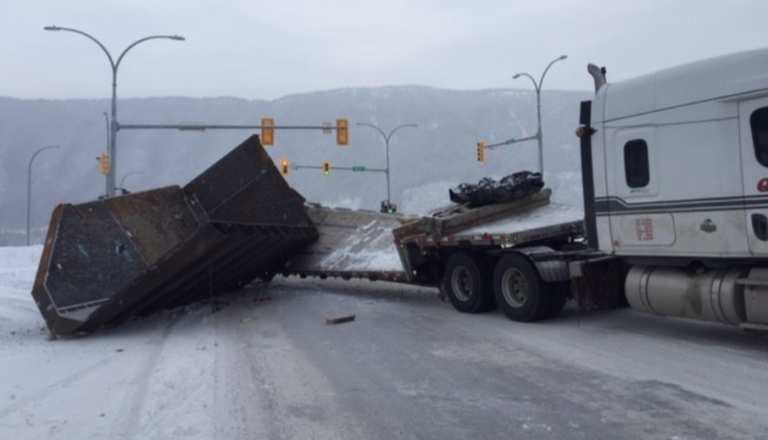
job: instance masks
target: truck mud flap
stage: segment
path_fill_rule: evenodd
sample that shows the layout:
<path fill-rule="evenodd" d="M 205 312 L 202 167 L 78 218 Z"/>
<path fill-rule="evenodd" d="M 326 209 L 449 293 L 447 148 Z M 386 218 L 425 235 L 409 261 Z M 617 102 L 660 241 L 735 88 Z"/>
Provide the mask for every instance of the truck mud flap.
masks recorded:
<path fill-rule="evenodd" d="M 63 204 L 54 210 L 32 293 L 51 333 L 58 337 L 91 332 L 105 326 L 117 325 L 133 317 L 151 314 L 236 290 L 258 278 L 269 280 L 276 273 L 280 273 L 286 261 L 318 237 L 317 230 L 304 209 L 304 198 L 289 187 L 259 143 L 257 136 L 252 136 L 184 187 L 173 186 L 81 204 Z"/>

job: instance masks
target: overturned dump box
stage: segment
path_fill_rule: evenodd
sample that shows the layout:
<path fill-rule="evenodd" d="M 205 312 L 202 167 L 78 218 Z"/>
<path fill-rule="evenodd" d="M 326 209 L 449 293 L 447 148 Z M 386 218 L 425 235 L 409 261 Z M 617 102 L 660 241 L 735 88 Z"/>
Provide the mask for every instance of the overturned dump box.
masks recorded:
<path fill-rule="evenodd" d="M 182 305 L 236 290 L 257 278 L 268 280 L 281 270 L 288 258 L 317 238 L 317 231 L 304 208 L 304 199 L 289 187 L 260 144 L 257 136 L 252 136 L 231 152 L 184 187 L 174 186 L 76 205 L 60 204 L 54 211 L 32 294 L 52 334 L 60 336 L 91 332 L 103 326 L 113 326 L 131 318 Z"/>

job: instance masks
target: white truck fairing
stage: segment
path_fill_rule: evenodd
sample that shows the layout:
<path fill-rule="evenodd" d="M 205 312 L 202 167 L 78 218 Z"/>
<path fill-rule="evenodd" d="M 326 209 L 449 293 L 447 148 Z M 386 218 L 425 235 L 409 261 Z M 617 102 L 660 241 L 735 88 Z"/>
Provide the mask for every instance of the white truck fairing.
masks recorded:
<path fill-rule="evenodd" d="M 755 144 L 755 133 L 765 135 L 761 109 L 768 109 L 768 49 L 735 54 L 693 63 L 600 88 L 592 105 L 593 151 L 596 220 L 600 250 L 621 255 L 710 258 L 739 258 L 768 255 L 768 237 L 756 237 L 755 228 L 768 228 L 768 223 L 758 219 L 768 215 L 768 159 L 760 161 L 761 147 Z"/>

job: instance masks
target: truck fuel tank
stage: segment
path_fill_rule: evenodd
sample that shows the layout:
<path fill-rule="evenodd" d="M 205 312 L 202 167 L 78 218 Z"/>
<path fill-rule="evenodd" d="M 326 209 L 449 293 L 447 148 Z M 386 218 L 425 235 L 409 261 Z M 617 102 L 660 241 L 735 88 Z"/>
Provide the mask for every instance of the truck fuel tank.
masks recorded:
<path fill-rule="evenodd" d="M 626 277 L 625 286 L 628 303 L 637 310 L 662 316 L 670 316 L 717 322 L 738 326 L 747 321 L 744 297 L 744 286 L 739 283 L 750 271 L 746 268 L 736 268 L 696 271 L 680 268 L 648 266 L 633 266 Z"/>

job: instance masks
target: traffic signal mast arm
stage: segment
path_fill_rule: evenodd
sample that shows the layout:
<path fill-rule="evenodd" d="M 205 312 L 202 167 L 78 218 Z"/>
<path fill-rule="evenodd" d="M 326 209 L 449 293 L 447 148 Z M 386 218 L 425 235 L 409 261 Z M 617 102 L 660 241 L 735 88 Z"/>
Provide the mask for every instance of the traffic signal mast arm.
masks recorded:
<path fill-rule="evenodd" d="M 364 172 L 377 172 L 386 173 L 386 169 L 374 168 L 370 168 L 363 166 L 341 167 L 333 166 L 329 168 L 333 171 L 341 171 Z M 302 165 L 295 165 L 291 164 L 290 168 L 295 170 L 304 169 L 311 169 L 324 170 L 324 166 Z"/>
<path fill-rule="evenodd" d="M 275 135 L 275 130 L 287 129 L 298 130 L 322 130 L 329 133 L 331 129 L 337 131 L 337 145 L 342 146 L 349 146 L 349 132 L 347 119 L 337 119 L 335 126 L 331 126 L 329 122 L 319 126 L 312 126 L 274 125 L 274 119 L 270 118 L 262 118 L 261 125 L 226 125 L 212 124 L 214 125 L 193 123 L 181 124 L 118 124 L 116 129 L 175 129 L 183 131 L 204 131 L 210 129 L 234 129 L 261 130 L 261 137 L 262 145 L 269 146 L 274 145 Z"/>
<path fill-rule="evenodd" d="M 210 129 L 243 129 L 252 130 L 265 128 L 269 128 L 277 130 L 282 129 L 305 130 L 315 130 L 344 129 L 348 127 L 330 126 L 325 126 L 321 125 L 315 126 L 283 125 L 266 126 L 258 125 L 218 125 L 196 124 L 120 124 L 119 129 L 175 129 L 183 131 L 204 131 Z"/>
<path fill-rule="evenodd" d="M 512 138 L 505 141 L 493 144 L 487 145 L 486 144 L 485 148 L 490 149 L 494 149 L 494 148 L 499 146 L 510 145 L 514 143 L 516 143 L 538 139 L 538 135 L 534 135 L 525 138 L 517 139 Z"/>

